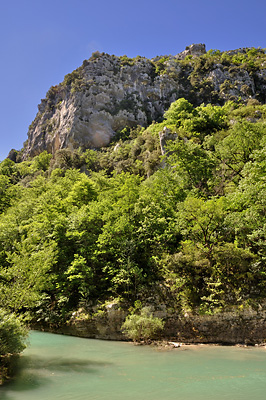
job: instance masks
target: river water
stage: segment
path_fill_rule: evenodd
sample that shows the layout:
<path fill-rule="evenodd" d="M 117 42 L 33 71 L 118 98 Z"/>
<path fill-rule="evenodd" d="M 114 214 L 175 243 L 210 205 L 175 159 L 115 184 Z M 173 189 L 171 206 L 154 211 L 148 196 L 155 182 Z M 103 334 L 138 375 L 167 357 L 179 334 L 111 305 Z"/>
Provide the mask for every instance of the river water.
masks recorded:
<path fill-rule="evenodd" d="M 135 346 L 130 343 L 94 340 L 37 332 L 31 332 L 29 340 L 29 345 L 21 357 L 18 373 L 16 379 L 0 388 L 0 400 L 7 400 L 173 400 L 266 400 L 266 348 L 248 348 L 205 346 L 185 346 L 169 351 L 143 346 Z"/>

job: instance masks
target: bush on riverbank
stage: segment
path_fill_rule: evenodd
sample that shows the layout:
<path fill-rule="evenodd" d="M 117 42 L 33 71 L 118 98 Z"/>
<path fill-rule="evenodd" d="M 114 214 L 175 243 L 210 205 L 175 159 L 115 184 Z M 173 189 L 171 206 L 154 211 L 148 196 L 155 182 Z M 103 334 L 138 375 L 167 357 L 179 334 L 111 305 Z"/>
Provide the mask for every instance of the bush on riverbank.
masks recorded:
<path fill-rule="evenodd" d="M 158 337 L 158 333 L 162 330 L 164 326 L 164 322 L 159 318 L 153 316 L 148 307 L 144 307 L 141 311 L 140 315 L 136 314 L 132 314 L 128 316 L 122 326 L 122 330 L 124 334 L 135 342 L 139 342 L 143 341 L 146 343 L 150 340 L 154 339 L 154 338 Z"/>
<path fill-rule="evenodd" d="M 27 336 L 27 329 L 23 325 L 19 319 L 13 314 L 11 314 L 4 310 L 0 308 L 0 385 L 8 378 L 11 372 L 11 365 L 18 354 L 22 352 L 25 349 L 26 345 L 25 341 Z"/>

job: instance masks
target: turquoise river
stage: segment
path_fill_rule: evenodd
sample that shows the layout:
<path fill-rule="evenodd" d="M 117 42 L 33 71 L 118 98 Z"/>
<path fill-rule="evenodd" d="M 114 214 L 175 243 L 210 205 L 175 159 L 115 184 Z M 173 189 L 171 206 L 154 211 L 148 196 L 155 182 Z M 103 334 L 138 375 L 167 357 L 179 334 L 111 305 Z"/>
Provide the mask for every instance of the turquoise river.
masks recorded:
<path fill-rule="evenodd" d="M 21 357 L 16 379 L 0 388 L 0 400 L 7 400 L 168 400 L 172 399 L 179 400 L 266 400 L 266 349 L 254 347 L 250 348 L 207 346 L 184 346 L 180 348 L 167 351 L 145 346 L 135 346 L 130 343 L 105 341 L 72 337 L 34 331 L 30 334 L 28 347 Z"/>

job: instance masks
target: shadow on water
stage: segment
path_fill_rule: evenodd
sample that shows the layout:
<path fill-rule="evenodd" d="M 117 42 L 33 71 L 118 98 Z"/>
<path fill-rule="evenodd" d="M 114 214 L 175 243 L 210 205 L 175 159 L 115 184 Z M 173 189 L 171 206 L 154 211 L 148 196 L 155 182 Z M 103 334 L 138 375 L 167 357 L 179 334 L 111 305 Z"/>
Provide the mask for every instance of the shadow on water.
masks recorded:
<path fill-rule="evenodd" d="M 55 357 L 40 358 L 36 356 L 21 356 L 15 369 L 14 378 L 4 384 L 0 389 L 0 400 L 12 400 L 12 396 L 7 392 L 12 391 L 14 392 L 32 390 L 48 384 L 54 379 L 54 375 L 72 373 L 76 373 L 91 374 L 99 372 L 99 369 L 113 364 L 109 362 L 101 362 L 90 360 L 82 360 L 73 358 Z"/>
<path fill-rule="evenodd" d="M 43 358 L 35 356 L 22 356 L 18 364 L 18 370 L 27 369 L 43 370 L 43 369 L 60 371 L 63 372 L 82 372 L 87 373 L 92 372 L 96 372 L 99 367 L 106 366 L 112 364 L 109 362 L 102 362 L 84 359 L 84 360 L 72 358 L 59 357 L 55 357 Z"/>

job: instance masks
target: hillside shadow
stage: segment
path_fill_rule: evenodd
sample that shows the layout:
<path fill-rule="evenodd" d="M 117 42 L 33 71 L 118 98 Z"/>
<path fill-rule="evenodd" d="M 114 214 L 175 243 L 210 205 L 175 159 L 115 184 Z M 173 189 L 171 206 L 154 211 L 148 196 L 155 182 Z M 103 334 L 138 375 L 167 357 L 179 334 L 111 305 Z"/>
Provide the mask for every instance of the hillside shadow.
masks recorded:
<path fill-rule="evenodd" d="M 13 400 L 13 396 L 9 392 L 17 392 L 37 389 L 42 386 L 48 385 L 54 378 L 54 374 L 74 373 L 93 374 L 99 372 L 100 369 L 113 364 L 109 362 L 100 362 L 92 360 L 82 360 L 75 358 L 54 357 L 40 358 L 36 356 L 21 356 L 16 366 L 14 378 L 0 387 L 0 400 Z"/>

